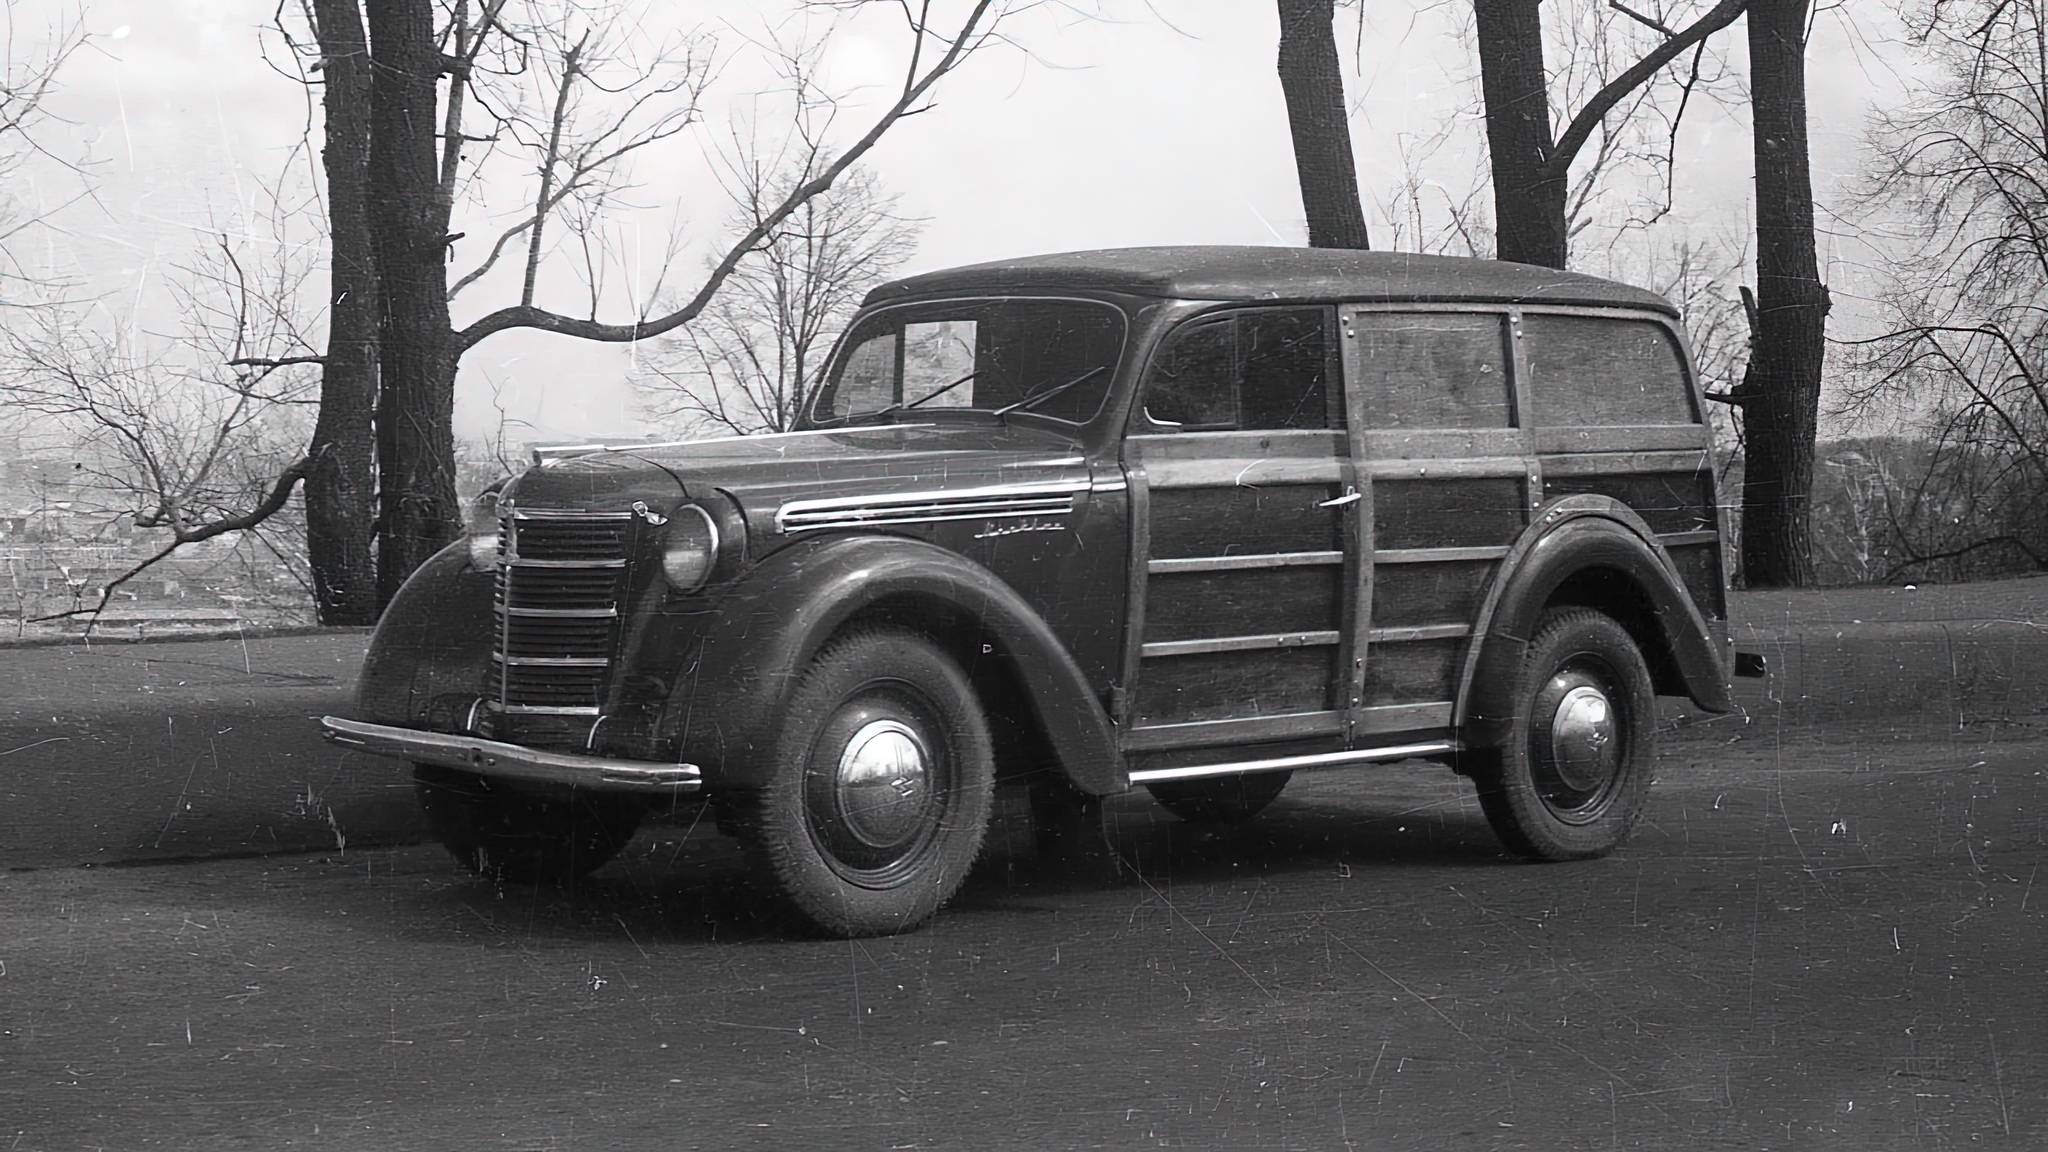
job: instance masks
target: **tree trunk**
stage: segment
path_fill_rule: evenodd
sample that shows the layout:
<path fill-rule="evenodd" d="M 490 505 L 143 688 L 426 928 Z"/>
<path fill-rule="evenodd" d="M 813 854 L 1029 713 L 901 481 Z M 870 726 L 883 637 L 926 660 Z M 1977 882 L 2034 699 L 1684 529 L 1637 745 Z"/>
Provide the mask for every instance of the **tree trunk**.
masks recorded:
<path fill-rule="evenodd" d="M 1749 369 L 1741 389 L 1746 452 L 1741 546 L 1744 580 L 1749 587 L 1805 586 L 1814 580 L 1810 546 L 1810 500 L 1828 297 L 1817 267 L 1808 147 L 1803 56 L 1808 0 L 1755 0 L 1747 16 L 1751 64 L 1758 242 L 1757 331 Z"/>
<path fill-rule="evenodd" d="M 1474 7 L 1495 203 L 1496 258 L 1562 269 L 1568 252 L 1564 218 L 1567 187 L 1564 174 L 1551 172 L 1550 162 L 1554 149 L 1543 57 L 1542 32 L 1538 0 L 1475 0 Z"/>
<path fill-rule="evenodd" d="M 1281 28 L 1277 67 L 1288 112 L 1293 147 L 1311 247 L 1366 249 L 1371 248 L 1360 200 L 1338 56 L 1333 33 L 1334 0 L 1277 0 Z"/>
<path fill-rule="evenodd" d="M 407 576 L 435 552 L 461 535 L 464 523 L 455 487 L 452 424 L 453 382 L 458 356 L 447 303 L 446 252 L 448 211 L 437 190 L 437 82 L 444 63 L 436 41 L 432 0 L 368 0 L 369 31 L 376 65 L 371 130 L 371 223 L 383 289 L 380 301 L 381 388 L 377 418 L 380 512 L 378 551 L 380 602 L 388 602 Z"/>
<path fill-rule="evenodd" d="M 358 0 L 314 0 L 315 29 L 323 56 L 325 132 L 322 160 L 326 175 L 331 247 L 329 327 L 318 418 L 309 455 L 312 463 L 304 482 L 308 551 L 319 621 L 333 626 L 374 624 L 379 611 L 378 585 L 371 542 L 377 506 L 373 427 L 377 389 L 378 286 L 366 209 L 370 129 L 371 75 L 369 52 Z"/>

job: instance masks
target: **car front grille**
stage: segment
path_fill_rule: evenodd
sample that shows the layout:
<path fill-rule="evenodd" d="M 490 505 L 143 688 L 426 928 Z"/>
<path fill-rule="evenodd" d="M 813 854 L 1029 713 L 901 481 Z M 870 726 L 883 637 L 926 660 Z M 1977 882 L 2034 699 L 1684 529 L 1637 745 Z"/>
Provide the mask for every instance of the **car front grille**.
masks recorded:
<path fill-rule="evenodd" d="M 503 519 L 496 593 L 498 639 L 492 664 L 497 709 L 509 714 L 597 717 L 610 671 L 624 586 L 631 513 L 557 513 L 517 510 Z"/>

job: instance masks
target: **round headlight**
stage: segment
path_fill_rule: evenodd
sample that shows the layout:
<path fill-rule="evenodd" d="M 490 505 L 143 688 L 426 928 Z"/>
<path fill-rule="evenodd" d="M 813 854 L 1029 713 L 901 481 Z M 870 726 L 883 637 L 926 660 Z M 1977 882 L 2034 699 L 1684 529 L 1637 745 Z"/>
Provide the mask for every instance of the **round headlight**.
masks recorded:
<path fill-rule="evenodd" d="M 698 505 L 681 506 L 671 517 L 667 526 L 662 559 L 663 574 L 675 591 L 689 593 L 701 589 L 708 580 L 718 558 L 720 538 L 717 526 L 711 515 Z"/>

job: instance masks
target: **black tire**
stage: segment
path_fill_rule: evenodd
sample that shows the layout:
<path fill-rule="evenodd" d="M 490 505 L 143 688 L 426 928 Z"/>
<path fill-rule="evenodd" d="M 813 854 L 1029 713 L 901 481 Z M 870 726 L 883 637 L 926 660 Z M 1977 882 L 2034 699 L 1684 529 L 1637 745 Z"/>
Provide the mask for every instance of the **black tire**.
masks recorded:
<path fill-rule="evenodd" d="M 558 883 L 584 875 L 603 865 L 627 845 L 643 817 L 644 805 L 630 798 L 579 793 L 563 796 L 534 793 L 473 773 L 441 766 L 415 765 L 415 790 L 431 831 L 460 863 L 490 879 L 525 884 Z"/>
<path fill-rule="evenodd" d="M 1468 754 L 1467 760 L 1485 815 L 1501 840 L 1517 853 L 1543 860 L 1585 859 L 1607 854 L 1625 842 L 1641 818 L 1647 799 L 1654 753 L 1654 692 L 1648 668 L 1631 635 L 1615 620 L 1592 609 L 1562 609 L 1544 615 L 1526 651 L 1513 693 L 1516 709 L 1511 736 L 1504 747 Z"/>
<path fill-rule="evenodd" d="M 1234 776 L 1158 782 L 1146 785 L 1153 798 L 1180 819 L 1188 822 L 1235 823 L 1250 820 L 1279 797 L 1291 776 L 1291 771 L 1278 771 Z"/>
<path fill-rule="evenodd" d="M 831 641 L 818 653 L 793 690 L 776 747 L 772 781 L 758 793 L 730 799 L 748 855 L 791 907 L 822 932 L 846 938 L 906 932 L 927 920 L 959 889 L 981 849 L 993 805 L 994 759 L 988 723 L 971 684 L 956 664 L 927 639 L 905 630 L 879 629 L 854 632 Z"/>

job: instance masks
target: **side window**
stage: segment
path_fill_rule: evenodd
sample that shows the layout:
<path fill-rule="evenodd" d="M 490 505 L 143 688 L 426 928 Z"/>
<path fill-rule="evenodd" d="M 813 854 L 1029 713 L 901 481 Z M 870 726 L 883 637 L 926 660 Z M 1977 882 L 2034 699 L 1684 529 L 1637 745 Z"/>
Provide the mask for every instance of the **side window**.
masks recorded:
<path fill-rule="evenodd" d="M 1523 317 L 1524 347 L 1534 421 L 1538 426 L 1631 425 L 1696 424 L 1690 391 L 1676 345 L 1664 327 L 1648 321 L 1592 316 L 1570 316 L 1531 312 Z"/>
<path fill-rule="evenodd" d="M 1341 416 L 1333 414 L 1330 399 L 1330 354 L 1326 308 L 1249 310 L 1200 319 L 1173 332 L 1151 362 L 1143 392 L 1144 410 L 1151 420 L 1187 431 L 1242 429 L 1318 429 L 1341 426 Z"/>
<path fill-rule="evenodd" d="M 1186 431 L 1236 428 L 1238 424 L 1235 372 L 1235 318 L 1225 318 L 1198 322 L 1176 330 L 1153 359 L 1144 391 L 1144 411 L 1154 422 L 1175 425 Z"/>
<path fill-rule="evenodd" d="M 1362 420 L 1371 428 L 1434 429 L 1506 428 L 1514 425 L 1504 316 L 1497 313 L 1365 313 L 1352 317 Z"/>

